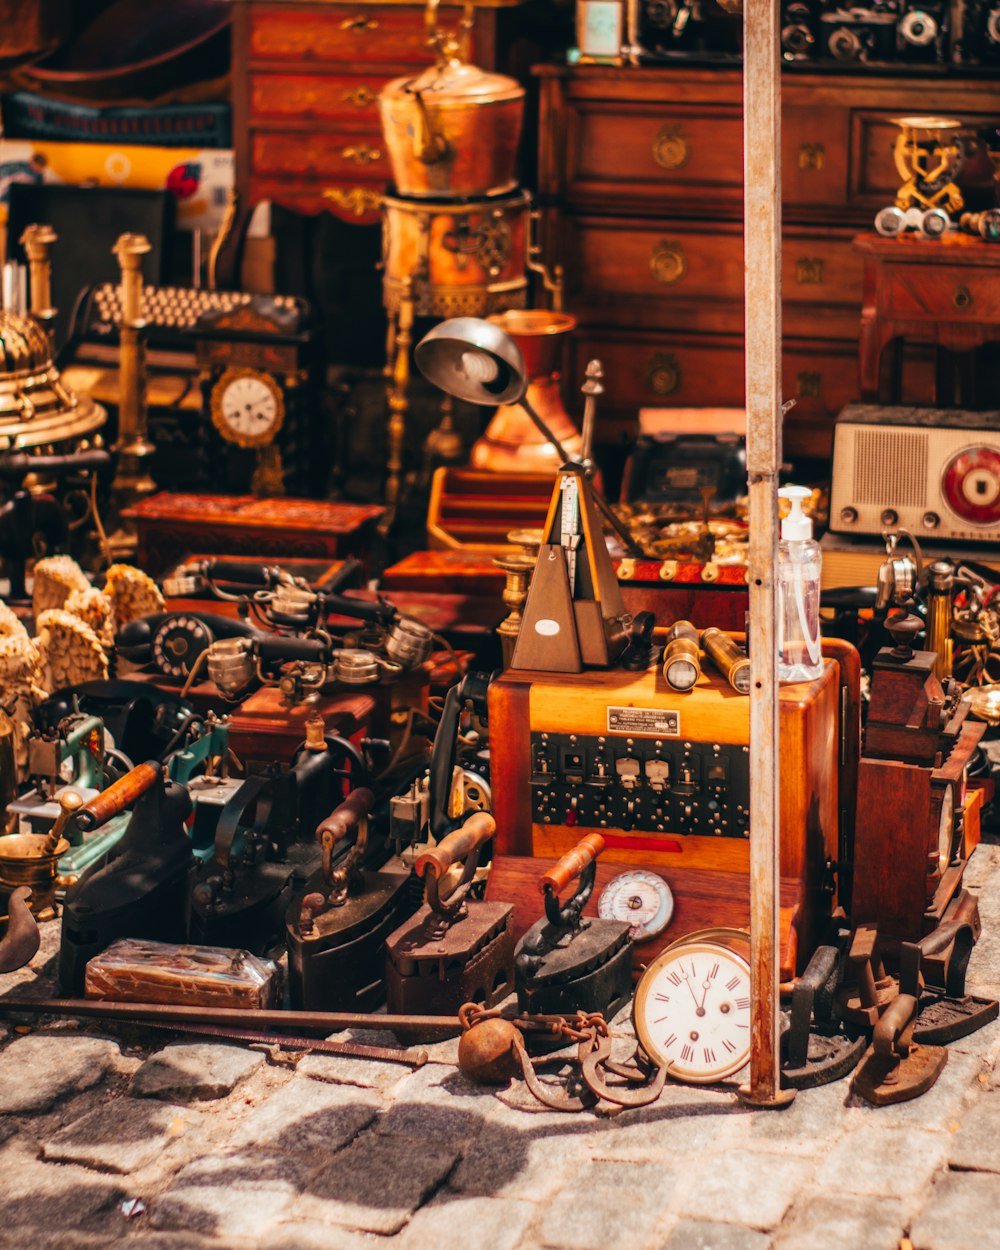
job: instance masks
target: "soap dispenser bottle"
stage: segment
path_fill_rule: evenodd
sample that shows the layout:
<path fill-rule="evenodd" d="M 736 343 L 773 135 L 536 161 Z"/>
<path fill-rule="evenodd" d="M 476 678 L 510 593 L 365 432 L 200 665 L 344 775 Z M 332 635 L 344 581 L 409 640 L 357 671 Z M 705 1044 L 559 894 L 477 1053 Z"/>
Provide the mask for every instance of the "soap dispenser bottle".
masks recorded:
<path fill-rule="evenodd" d="M 821 549 L 812 536 L 812 521 L 802 510 L 803 501 L 812 494 L 807 488 L 790 485 L 779 490 L 779 496 L 790 501 L 790 512 L 781 520 L 778 568 L 779 647 L 778 664 L 779 680 L 785 682 L 812 680 L 823 674 L 819 615 L 821 571 Z"/>

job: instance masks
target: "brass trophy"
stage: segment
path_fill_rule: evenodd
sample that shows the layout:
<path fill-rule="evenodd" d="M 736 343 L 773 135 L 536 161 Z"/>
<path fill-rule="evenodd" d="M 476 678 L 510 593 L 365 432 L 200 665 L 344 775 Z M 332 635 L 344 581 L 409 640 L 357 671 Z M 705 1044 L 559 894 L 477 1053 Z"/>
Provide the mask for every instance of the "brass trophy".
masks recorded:
<path fill-rule="evenodd" d="M 959 213 L 965 203 L 955 180 L 964 160 L 960 134 L 964 124 L 954 119 L 920 116 L 893 119 L 899 130 L 893 149 L 894 163 L 902 180 L 893 205 L 883 209 L 876 215 L 875 226 L 879 234 L 890 238 L 910 228 L 927 237 L 938 238 L 954 225 L 950 214 Z"/>
<path fill-rule="evenodd" d="M 394 192 L 383 197 L 383 298 L 389 317 L 386 372 L 390 407 L 386 525 L 390 525 L 401 493 L 413 318 L 481 317 L 527 307 L 529 270 L 539 272 L 550 290 L 558 284 L 539 263 L 530 194 L 518 188 L 516 166 L 524 106 L 524 90 L 516 80 L 465 63 L 465 47 L 473 13 L 467 4 L 459 32 L 450 35 L 438 30 L 436 15 L 438 0 L 428 0 L 426 11 L 428 41 L 437 62 L 416 77 L 392 80 L 379 95 L 379 112 L 393 172 Z M 458 461 L 463 446 L 452 424 L 450 399 L 443 404 L 443 420 L 427 439 L 426 456 Z"/>

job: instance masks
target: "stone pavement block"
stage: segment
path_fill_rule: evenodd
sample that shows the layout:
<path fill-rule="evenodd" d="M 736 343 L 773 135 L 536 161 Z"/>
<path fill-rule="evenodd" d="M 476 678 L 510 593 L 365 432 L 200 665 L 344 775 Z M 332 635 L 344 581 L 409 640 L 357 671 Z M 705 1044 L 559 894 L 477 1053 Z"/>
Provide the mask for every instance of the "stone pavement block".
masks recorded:
<path fill-rule="evenodd" d="M 815 1168 L 815 1160 L 750 1149 L 733 1149 L 713 1156 L 703 1167 L 687 1167 L 683 1183 L 678 1184 L 674 1205 L 679 1214 L 698 1219 L 737 1223 L 760 1229 L 771 1229 L 779 1223 L 800 1189 L 810 1181 Z M 779 1118 L 784 1112 L 774 1111 L 765 1113 Z"/>
<path fill-rule="evenodd" d="M 315 1221 L 303 1221 L 290 1218 L 265 1231 L 262 1237 L 254 1243 L 254 1250 L 373 1250 L 373 1239 L 370 1234 L 355 1232 L 333 1224 Z M 141 1247 L 137 1244 L 133 1250 L 145 1250 L 145 1243 Z M 250 1250 L 247 1246 L 238 1250 Z M 293 1207 L 291 1215 L 296 1213 Z M 218 1250 L 215 1246 L 209 1250 Z"/>
<path fill-rule="evenodd" d="M 782 1109 L 760 1112 L 736 1102 L 733 1114 L 727 1118 L 730 1140 L 735 1145 L 754 1145 L 770 1151 L 817 1155 L 823 1154 L 848 1121 L 848 1112 L 845 1104 L 849 1094 L 849 1083 L 843 1080 L 797 1092 L 794 1102 Z"/>
<path fill-rule="evenodd" d="M 332 1083 L 339 1083 L 381 1090 L 390 1089 L 414 1071 L 410 1065 L 325 1053 L 312 1053 L 303 1058 L 296 1067 L 300 1075 Z M 329 1040 L 337 1042 L 353 1041 L 364 1045 L 397 1048 L 401 1045 L 392 1033 L 367 1030 L 353 1033 L 337 1033 L 330 1035 Z"/>
<path fill-rule="evenodd" d="M 229 1147 L 240 1149 L 263 1146 L 289 1154 L 308 1156 L 319 1166 L 326 1156 L 340 1149 L 375 1118 L 379 1105 L 370 1093 L 353 1087 L 325 1084 L 296 1076 L 259 1105 L 235 1130 L 229 1140 Z"/>
<path fill-rule="evenodd" d="M 534 1203 L 489 1197 L 457 1198 L 443 1196 L 417 1211 L 398 1239 L 399 1250 L 469 1250 L 473 1244 L 487 1250 L 514 1250 L 523 1245 L 526 1229 L 540 1214 Z"/>
<path fill-rule="evenodd" d="M 905 1196 L 918 1191 L 928 1185 L 934 1172 L 943 1164 L 949 1144 L 948 1133 L 925 1130 L 915 1127 L 894 1127 L 871 1123 L 854 1129 L 829 1148 L 818 1165 L 814 1180 L 820 1188 L 857 1194 Z"/>
<path fill-rule="evenodd" d="M 713 1103 L 691 1102 L 687 1104 L 663 1107 L 659 1102 L 641 1112 L 631 1111 L 624 1113 L 613 1121 L 596 1126 L 588 1136 L 588 1144 L 592 1158 L 660 1162 L 682 1152 L 688 1155 L 715 1147 L 728 1132 L 733 1115 L 732 1102 L 717 1100 Z"/>
<path fill-rule="evenodd" d="M 948 1162 L 951 1167 L 964 1170 L 1000 1173 L 1000 1093 L 987 1093 L 982 1096 L 963 1114 L 957 1131 L 950 1136 L 947 1149 Z"/>
<path fill-rule="evenodd" d="M 208 1043 L 177 1043 L 164 1048 L 145 1061 L 133 1077 L 131 1093 L 141 1097 L 153 1097 L 179 1101 L 210 1100 L 226 1096 L 244 1079 L 261 1066 L 265 1058 L 262 1053 L 237 1046 Z"/>
<path fill-rule="evenodd" d="M 305 1176 L 296 1161 L 284 1157 L 261 1155 L 229 1155 L 196 1159 L 179 1173 L 168 1190 L 151 1204 L 149 1219 L 154 1228 L 185 1231 L 213 1237 L 249 1239 L 249 1246 L 292 1207 Z"/>
<path fill-rule="evenodd" d="M 599 1136 L 577 1125 L 575 1117 L 564 1116 L 562 1125 L 537 1129 L 531 1124 L 522 1129 L 489 1125 L 463 1152 L 461 1160 L 449 1181 L 449 1188 L 462 1194 L 523 1199 L 532 1202 L 545 1201 L 561 1188 L 575 1171 L 589 1163 L 591 1150 L 596 1150 Z"/>
<path fill-rule="evenodd" d="M 500 1112 L 501 1106 L 495 1097 L 496 1087 L 475 1084 L 454 1067 L 429 1063 L 423 1067 L 412 1072 L 391 1089 L 391 1101 L 393 1105 L 403 1107 L 422 1104 L 431 1109 L 458 1109 L 486 1119 Z M 412 1113 L 401 1112 L 399 1122 Z"/>
<path fill-rule="evenodd" d="M 705 1221 L 681 1220 L 673 1227 L 661 1250 L 767 1250 L 770 1244 L 770 1235 L 739 1225 Z"/>
<path fill-rule="evenodd" d="M 928 1191 L 921 1211 L 911 1225 L 910 1238 L 914 1250 L 985 1250 L 996 1245 L 998 1232 L 997 1212 L 1000 1207 L 1000 1176 L 982 1173 L 954 1172 L 947 1174 Z"/>
<path fill-rule="evenodd" d="M 982 1088 L 977 1078 L 984 1071 L 980 1056 L 949 1050 L 947 1062 L 935 1085 L 927 1092 L 915 1099 L 887 1106 L 873 1107 L 855 1095 L 851 1095 L 848 1105 L 859 1109 L 863 1113 L 861 1117 L 855 1117 L 865 1124 L 876 1123 L 883 1128 L 894 1124 L 944 1128 L 960 1117 L 963 1109 Z"/>
<path fill-rule="evenodd" d="M 0 1058 L 0 1114 L 45 1111 L 60 1099 L 97 1084 L 109 1071 L 126 1069 L 130 1064 L 122 1057 L 118 1044 L 108 1039 L 60 1032 L 31 1034 L 16 1039 L 4 1049 Z"/>
<path fill-rule="evenodd" d="M 447 1177 L 458 1157 L 459 1148 L 436 1141 L 366 1132 L 314 1174 L 297 1206 L 296 1214 L 304 1219 L 331 1222 L 349 1228 L 390 1236 L 402 1228 L 410 1216 Z"/>
<path fill-rule="evenodd" d="M 544 1245 L 572 1250 L 605 1250 L 609 1247 L 626 1247 L 630 1250 L 642 1250 L 661 1244 L 669 1217 L 668 1208 L 677 1178 L 674 1168 L 658 1163 L 592 1162 L 577 1172 L 574 1179 L 543 1210 L 538 1234 Z"/>
<path fill-rule="evenodd" d="M 898 1250 L 905 1223 L 905 1207 L 901 1201 L 884 1197 L 862 1197 L 838 1194 L 830 1195 L 820 1190 L 813 1190 L 799 1196 L 771 1243 L 773 1250 Z M 891 1185 L 887 1184 L 885 1194 L 891 1192 Z"/>
<path fill-rule="evenodd" d="M 1000 846 L 983 842 L 979 844 L 974 850 L 968 862 L 963 879 L 963 885 L 968 888 L 980 889 L 995 871 L 1000 868 Z"/>
<path fill-rule="evenodd" d="M 0 1245 L 33 1245 L 39 1229 L 62 1233 L 69 1229 L 85 1228 L 92 1219 L 111 1209 L 126 1195 L 119 1181 L 97 1176 L 83 1168 L 38 1161 L 34 1156 L 34 1150 L 17 1138 L 3 1149 L 3 1171 L 0 1175 Z M 18 1234 L 18 1228 L 31 1231 Z"/>
<path fill-rule="evenodd" d="M 153 1161 L 195 1122 L 194 1113 L 181 1107 L 159 1104 L 151 1105 L 120 1097 L 102 1105 L 63 1128 L 42 1145 L 42 1158 L 58 1162 L 73 1162 L 102 1171 L 125 1173 L 136 1170 Z"/>
<path fill-rule="evenodd" d="M 482 1094 L 460 1095 L 454 1099 L 447 1098 L 439 1088 L 436 1093 L 431 1085 L 427 1097 L 411 1100 L 398 1090 L 392 1104 L 379 1118 L 374 1127 L 377 1132 L 395 1136 L 410 1136 L 459 1143 L 471 1142 L 482 1130 L 492 1109 L 492 1099 Z"/>

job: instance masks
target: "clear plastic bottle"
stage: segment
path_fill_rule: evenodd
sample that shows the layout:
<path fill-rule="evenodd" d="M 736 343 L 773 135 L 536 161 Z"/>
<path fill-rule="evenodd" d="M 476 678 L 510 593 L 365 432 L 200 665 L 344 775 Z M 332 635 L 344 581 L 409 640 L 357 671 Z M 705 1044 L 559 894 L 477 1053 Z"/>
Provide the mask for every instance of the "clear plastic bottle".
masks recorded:
<path fill-rule="evenodd" d="M 813 680 L 823 674 L 820 629 L 821 548 L 812 537 L 812 520 L 802 512 L 802 503 L 812 493 L 805 487 L 786 486 L 777 493 L 791 503 L 790 513 L 781 521 L 778 569 L 778 641 L 779 645 L 778 666 L 779 680 L 785 682 Z"/>

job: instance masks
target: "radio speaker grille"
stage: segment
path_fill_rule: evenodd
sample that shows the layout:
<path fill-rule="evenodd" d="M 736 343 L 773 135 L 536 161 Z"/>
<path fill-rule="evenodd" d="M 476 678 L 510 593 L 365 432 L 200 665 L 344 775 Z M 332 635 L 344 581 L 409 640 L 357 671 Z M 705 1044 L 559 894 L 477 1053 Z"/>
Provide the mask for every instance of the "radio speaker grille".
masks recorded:
<path fill-rule="evenodd" d="M 854 494 L 859 504 L 925 507 L 927 484 L 928 438 L 926 433 L 878 429 L 862 429 L 855 432 L 854 481 Z"/>

